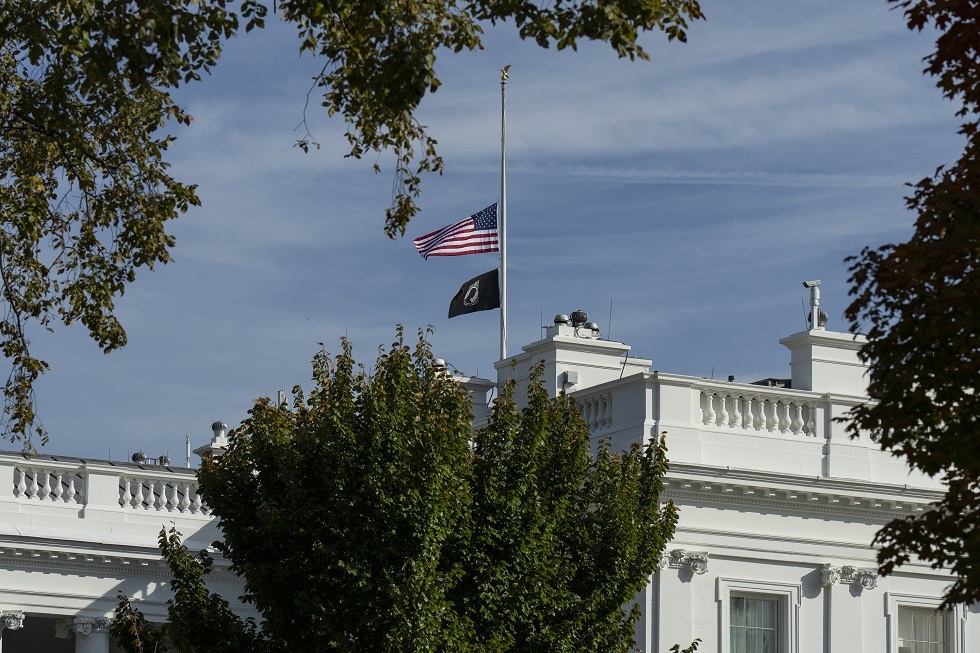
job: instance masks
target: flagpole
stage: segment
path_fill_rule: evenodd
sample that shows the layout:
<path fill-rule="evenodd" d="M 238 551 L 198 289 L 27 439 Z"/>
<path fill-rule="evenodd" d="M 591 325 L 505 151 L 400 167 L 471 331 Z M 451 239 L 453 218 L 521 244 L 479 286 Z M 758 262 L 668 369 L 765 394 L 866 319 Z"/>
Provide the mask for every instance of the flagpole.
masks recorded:
<path fill-rule="evenodd" d="M 505 360 L 507 355 L 507 316 L 506 251 L 506 131 L 506 82 L 510 65 L 506 65 L 501 71 L 501 171 L 499 209 L 498 214 L 500 243 L 499 247 L 500 255 L 500 273 L 499 277 L 500 293 L 500 360 Z"/>

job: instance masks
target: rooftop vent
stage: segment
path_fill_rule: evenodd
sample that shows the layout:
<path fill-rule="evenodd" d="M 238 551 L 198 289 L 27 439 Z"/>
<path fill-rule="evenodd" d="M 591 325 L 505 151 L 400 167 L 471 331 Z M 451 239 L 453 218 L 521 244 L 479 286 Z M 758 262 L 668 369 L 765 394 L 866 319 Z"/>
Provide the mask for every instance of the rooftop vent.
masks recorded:
<path fill-rule="evenodd" d="M 168 466 L 171 464 L 171 460 L 169 456 L 164 454 L 156 458 L 147 457 L 141 450 L 132 455 L 132 460 L 135 464 L 144 465 Z"/>

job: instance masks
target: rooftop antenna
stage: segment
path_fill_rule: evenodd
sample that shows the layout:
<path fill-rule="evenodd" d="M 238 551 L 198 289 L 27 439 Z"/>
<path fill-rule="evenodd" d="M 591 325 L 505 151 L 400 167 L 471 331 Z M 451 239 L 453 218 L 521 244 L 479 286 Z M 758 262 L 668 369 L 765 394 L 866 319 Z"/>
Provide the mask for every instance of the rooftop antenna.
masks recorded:
<path fill-rule="evenodd" d="M 613 309 L 613 299 L 611 296 L 610 300 L 609 317 L 607 329 L 606 339 L 611 341 L 611 324 Z"/>
<path fill-rule="evenodd" d="M 191 468 L 191 437 L 189 433 L 188 433 L 185 440 L 186 448 L 185 446 L 186 456 L 186 461 L 185 468 Z"/>
<path fill-rule="evenodd" d="M 806 310 L 806 306 L 802 297 L 801 299 L 801 305 L 802 315 L 804 323 L 804 330 L 809 330 L 809 319 Z"/>

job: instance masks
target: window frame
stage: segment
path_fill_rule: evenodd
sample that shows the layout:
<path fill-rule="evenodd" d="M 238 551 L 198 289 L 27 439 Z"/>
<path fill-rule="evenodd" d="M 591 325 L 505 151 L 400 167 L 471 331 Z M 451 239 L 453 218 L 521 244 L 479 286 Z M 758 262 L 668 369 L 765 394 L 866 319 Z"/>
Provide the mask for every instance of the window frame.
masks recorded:
<path fill-rule="evenodd" d="M 796 584 L 718 577 L 716 588 L 716 600 L 718 604 L 718 649 L 719 653 L 731 653 L 731 596 L 777 600 L 777 615 L 778 653 L 799 653 L 799 613 L 801 605 L 802 585 Z"/>
<path fill-rule="evenodd" d="M 942 597 L 891 592 L 885 592 L 885 602 L 889 653 L 899 653 L 899 608 L 922 609 L 938 610 L 942 602 Z M 965 646 L 965 624 L 966 612 L 961 604 L 944 612 L 943 626 L 945 653 L 962 653 L 967 650 Z"/>

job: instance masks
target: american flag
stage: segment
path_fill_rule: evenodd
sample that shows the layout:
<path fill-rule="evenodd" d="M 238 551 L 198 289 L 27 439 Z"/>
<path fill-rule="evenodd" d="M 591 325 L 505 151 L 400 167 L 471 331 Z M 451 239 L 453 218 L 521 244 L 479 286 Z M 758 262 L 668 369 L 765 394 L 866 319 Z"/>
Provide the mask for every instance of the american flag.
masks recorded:
<path fill-rule="evenodd" d="M 417 238 L 412 241 L 424 259 L 432 256 L 458 256 L 470 254 L 490 253 L 499 251 L 497 223 L 497 203 L 494 204 L 474 214 L 459 222 Z"/>

